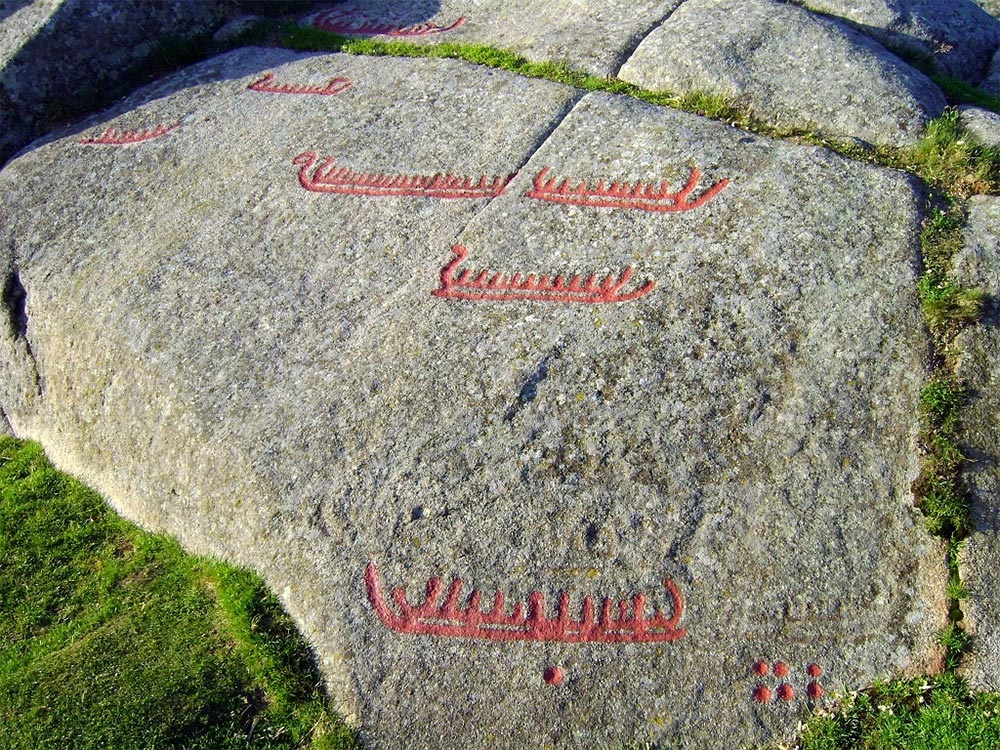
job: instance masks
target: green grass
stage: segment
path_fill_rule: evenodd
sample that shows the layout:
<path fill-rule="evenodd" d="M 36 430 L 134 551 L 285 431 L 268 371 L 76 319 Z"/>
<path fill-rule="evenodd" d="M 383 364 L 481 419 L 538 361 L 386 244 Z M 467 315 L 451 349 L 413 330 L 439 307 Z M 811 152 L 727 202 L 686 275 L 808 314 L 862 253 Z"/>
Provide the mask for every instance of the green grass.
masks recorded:
<path fill-rule="evenodd" d="M 924 514 L 926 526 L 930 532 L 951 539 L 962 539 L 970 530 L 969 505 L 959 472 L 965 459 L 959 445 L 961 409 L 965 399 L 965 388 L 949 379 L 939 378 L 926 383 L 920 395 L 921 436 L 920 440 L 922 457 L 920 472 L 912 487 L 916 499 Z"/>
<path fill-rule="evenodd" d="M 924 137 L 917 146 L 909 149 L 901 149 L 899 167 L 911 171 L 927 182 L 930 186 L 947 194 L 953 199 L 962 199 L 974 194 L 997 193 L 1000 189 L 1000 153 L 997 149 L 982 146 L 965 129 L 961 122 L 960 113 L 955 109 L 949 109 L 942 116 L 928 123 Z"/>
<path fill-rule="evenodd" d="M 949 673 L 936 678 L 880 683 L 870 689 L 849 697 L 837 713 L 815 717 L 803 733 L 797 746 L 801 750 L 994 750 L 1000 746 L 1000 694 L 971 694 L 963 680 Z"/>
<path fill-rule="evenodd" d="M 358 747 L 350 731 L 329 712 L 312 658 L 289 619 L 256 576 L 220 563 L 185 555 L 173 541 L 143 532 L 114 515 L 97 494 L 52 468 L 38 445 L 1 437 L 0 444 L 0 718 L 4 750 L 135 749 L 235 750 L 239 748 L 332 750 Z"/>

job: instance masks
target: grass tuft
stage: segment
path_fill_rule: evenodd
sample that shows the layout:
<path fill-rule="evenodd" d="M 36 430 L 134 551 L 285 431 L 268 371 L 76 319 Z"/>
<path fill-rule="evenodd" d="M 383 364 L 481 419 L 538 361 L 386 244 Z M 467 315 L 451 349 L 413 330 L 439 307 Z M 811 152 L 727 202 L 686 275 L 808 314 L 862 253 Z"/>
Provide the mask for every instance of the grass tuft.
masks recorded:
<path fill-rule="evenodd" d="M 982 146 L 966 130 L 956 109 L 949 109 L 940 117 L 928 123 L 924 137 L 917 146 L 900 150 L 899 166 L 915 173 L 936 189 L 947 193 L 955 198 L 963 199 L 975 194 L 992 194 L 1000 191 L 1000 152 L 996 149 Z"/>
<path fill-rule="evenodd" d="M 938 642 L 946 649 L 945 662 L 946 673 L 953 673 L 960 665 L 963 655 L 971 649 L 972 641 L 971 636 L 954 623 L 946 628 L 938 637 Z"/>

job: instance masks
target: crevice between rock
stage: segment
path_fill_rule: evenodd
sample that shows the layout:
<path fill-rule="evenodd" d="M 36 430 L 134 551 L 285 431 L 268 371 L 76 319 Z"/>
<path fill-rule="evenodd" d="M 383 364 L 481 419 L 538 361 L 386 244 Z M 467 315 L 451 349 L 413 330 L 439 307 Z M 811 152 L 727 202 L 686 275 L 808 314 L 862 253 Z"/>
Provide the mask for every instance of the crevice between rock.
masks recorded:
<path fill-rule="evenodd" d="M 516 167 L 515 173 L 519 174 L 558 129 L 580 102 L 584 99 L 588 92 L 580 90 L 578 94 L 569 100 L 554 117 L 548 128 L 539 135 L 525 157 Z M 485 204 L 470 217 L 457 231 L 452 239 L 453 243 L 457 241 L 477 219 L 488 211 L 493 201 L 498 199 L 494 197 L 487 200 Z"/>
<path fill-rule="evenodd" d="M 12 268 L 4 282 L 1 300 L 6 313 L 8 327 L 13 340 L 21 342 L 32 367 L 35 390 L 39 396 L 43 395 L 43 388 L 35 354 L 28 336 L 27 293 L 17 269 Z"/>
<path fill-rule="evenodd" d="M 5 434 L 15 436 L 16 434 L 11 423 L 8 418 L 2 404 L 0 404 L 0 435 Z"/>
<path fill-rule="evenodd" d="M 661 16 L 658 20 L 654 22 L 646 29 L 636 34 L 631 38 L 621 54 L 615 59 L 615 69 L 612 77 L 617 78 L 623 66 L 631 57 L 646 38 L 661 26 L 683 5 L 686 0 L 681 0 L 676 5 Z"/>

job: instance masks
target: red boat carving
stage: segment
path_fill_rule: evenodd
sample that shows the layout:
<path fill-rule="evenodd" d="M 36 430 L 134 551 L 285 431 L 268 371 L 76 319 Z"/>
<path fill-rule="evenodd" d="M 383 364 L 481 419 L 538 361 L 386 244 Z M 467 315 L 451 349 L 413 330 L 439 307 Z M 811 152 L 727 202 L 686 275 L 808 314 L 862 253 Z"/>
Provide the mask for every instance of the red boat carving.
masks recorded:
<path fill-rule="evenodd" d="M 409 26 L 398 26 L 380 23 L 352 12 L 334 9 L 320 14 L 315 18 L 313 25 L 317 28 L 333 33 L 344 35 L 379 35 L 395 37 L 422 36 L 447 32 L 459 27 L 465 22 L 464 17 L 460 17 L 452 24 L 444 26 L 428 22 Z"/>
<path fill-rule="evenodd" d="M 650 617 L 644 616 L 647 600 L 644 594 L 636 593 L 630 601 L 613 602 L 611 598 L 604 598 L 598 615 L 593 599 L 587 595 L 583 600 L 579 619 L 570 618 L 570 594 L 561 592 L 554 615 L 547 616 L 544 595 L 538 591 L 530 593 L 526 606 L 517 601 L 508 615 L 503 592 L 494 592 L 491 609 L 483 612 L 481 591 L 472 590 L 464 606 L 459 601 L 463 586 L 461 579 L 454 579 L 443 602 L 439 602 L 445 585 L 440 578 L 429 578 L 423 604 L 410 605 L 402 588 L 394 588 L 390 594 L 396 610 L 389 606 L 383 594 L 376 565 L 370 562 L 366 567 L 365 578 L 368 597 L 382 623 L 393 631 L 410 634 L 473 638 L 502 641 L 519 640 L 585 643 L 671 642 L 682 638 L 686 633 L 678 624 L 683 612 L 683 600 L 678 588 L 670 578 L 664 579 L 663 584 L 671 600 L 672 613 L 668 618 L 656 607 Z"/>
<path fill-rule="evenodd" d="M 671 191 L 669 183 L 664 180 L 657 185 L 647 184 L 640 181 L 632 183 L 614 182 L 607 187 L 602 179 L 595 187 L 590 187 L 586 181 L 581 181 L 574 188 L 568 179 L 548 178 L 553 168 L 546 166 L 539 172 L 525 196 L 550 202 L 598 207 L 633 209 L 656 212 L 676 212 L 694 209 L 710 201 L 730 183 L 728 179 L 721 180 L 692 201 L 690 197 L 700 181 L 701 173 L 697 168 L 692 168 L 687 182 L 679 190 Z"/>
<path fill-rule="evenodd" d="M 88 145 L 123 145 L 151 140 L 162 136 L 180 127 L 180 122 L 169 125 L 161 124 L 147 130 L 119 131 L 110 125 L 100 136 L 80 139 L 77 143 Z"/>
<path fill-rule="evenodd" d="M 587 304 L 623 302 L 637 299 L 649 293 L 655 287 L 655 281 L 649 280 L 646 284 L 632 292 L 622 293 L 622 289 L 631 278 L 633 271 L 631 267 L 626 268 L 619 277 L 609 275 L 599 282 L 593 273 L 583 282 L 580 275 L 573 276 L 567 281 L 563 275 L 554 276 L 529 274 L 523 278 L 519 272 L 510 277 L 484 269 L 476 276 L 468 269 L 455 276 L 456 268 L 468 257 L 468 250 L 463 246 L 455 244 L 452 248 L 455 257 L 442 268 L 440 274 L 441 286 L 431 292 L 435 296 L 471 300 L 510 301 L 528 300 L 567 303 L 583 303 Z"/>
<path fill-rule="evenodd" d="M 349 88 L 352 84 L 350 80 L 345 78 L 333 78 L 326 86 L 295 84 L 274 84 L 275 77 L 274 73 L 267 73 L 261 79 L 250 84 L 247 89 L 259 92 L 286 94 L 324 95 L 334 95 L 342 92 Z"/>
<path fill-rule="evenodd" d="M 304 152 L 293 158 L 293 163 L 300 166 L 299 181 L 303 188 L 309 191 L 358 195 L 383 196 L 430 197 L 448 199 L 466 199 L 491 198 L 503 194 L 516 173 L 503 177 L 492 177 L 468 178 L 439 173 L 429 176 L 357 172 L 346 167 L 336 167 L 334 157 L 328 157 L 316 167 L 318 156 L 313 152 Z"/>

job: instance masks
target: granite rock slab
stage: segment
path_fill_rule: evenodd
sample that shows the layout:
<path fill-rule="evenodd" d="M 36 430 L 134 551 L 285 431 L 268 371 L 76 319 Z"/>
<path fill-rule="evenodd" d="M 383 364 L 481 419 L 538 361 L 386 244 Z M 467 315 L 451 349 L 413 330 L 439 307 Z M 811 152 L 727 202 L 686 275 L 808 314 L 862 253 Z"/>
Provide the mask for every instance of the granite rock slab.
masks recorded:
<path fill-rule="evenodd" d="M 988 62 L 1000 45 L 1000 22 L 972 0 L 871 0 L 861 3 L 851 0 L 808 0 L 806 7 L 843 18 L 888 47 L 904 55 L 927 61 L 940 72 L 976 85 L 984 78 Z"/>
<path fill-rule="evenodd" d="M 313 56 L 249 49 L 209 61 L 24 154 L 0 172 L 0 236 L 6 325 L 0 326 L 0 403 L 17 435 L 40 440 L 55 462 L 99 489 L 125 515 L 203 551 L 259 569 L 310 639 L 335 702 L 373 748 L 607 748 L 651 740 L 682 748 L 751 747 L 791 737 L 812 706 L 881 678 L 935 670 L 941 657 L 934 637 L 947 620 L 945 552 L 923 530 L 908 488 L 918 468 L 910 452 L 928 349 L 915 289 L 922 194 L 903 173 L 850 162 L 823 150 L 773 141 L 695 116 L 449 60 Z"/>
<path fill-rule="evenodd" d="M 194 45 L 220 27 L 229 16 L 237 15 L 237 5 L 231 0 L 167 0 L 163 2 L 136 2 L 121 0 L 0 0 L 0 165 L 20 147 L 69 116 L 105 106 L 129 91 L 130 81 L 144 68 L 161 62 L 165 49 L 175 50 L 179 44 Z"/>
<path fill-rule="evenodd" d="M 642 39 L 677 7 L 683 0 L 637 0 L 631 3 L 620 0 L 560 0 L 556 2 L 512 2 L 508 0 L 414 0 L 405 4 L 388 0 L 373 0 L 368 2 L 343 2 L 304 18 L 302 23 L 338 33 L 428 44 L 451 42 L 489 45 L 516 52 L 531 60 L 564 63 L 574 68 L 602 76 L 613 76 Z"/>
<path fill-rule="evenodd" d="M 940 115 L 946 103 L 942 93 L 929 79 L 856 30 L 792 4 L 771 0 L 688 0 L 645 39 L 619 72 L 622 79 L 649 89 L 680 93 L 706 91 L 734 98 L 763 121 L 779 126 L 814 129 L 829 135 L 856 138 L 866 142 L 902 145 L 917 143 L 928 120 Z"/>
<path fill-rule="evenodd" d="M 967 383 L 970 396 L 962 415 L 966 454 L 972 459 L 963 475 L 972 496 L 973 531 L 962 552 L 960 574 L 969 596 L 961 602 L 964 617 L 963 626 L 973 637 L 973 651 L 965 665 L 965 675 L 976 690 L 1000 691 L 1000 577 L 996 566 L 1000 551 L 1000 420 L 1000 310 L 997 305 L 1000 289 L 1000 199 L 978 195 L 970 200 L 964 245 L 954 260 L 954 277 L 963 285 L 983 290 L 988 296 L 986 313 L 981 324 L 962 332 L 956 343 L 960 354 L 955 373 Z"/>

